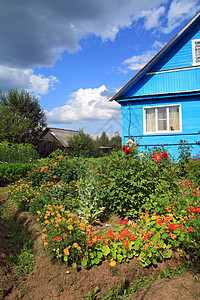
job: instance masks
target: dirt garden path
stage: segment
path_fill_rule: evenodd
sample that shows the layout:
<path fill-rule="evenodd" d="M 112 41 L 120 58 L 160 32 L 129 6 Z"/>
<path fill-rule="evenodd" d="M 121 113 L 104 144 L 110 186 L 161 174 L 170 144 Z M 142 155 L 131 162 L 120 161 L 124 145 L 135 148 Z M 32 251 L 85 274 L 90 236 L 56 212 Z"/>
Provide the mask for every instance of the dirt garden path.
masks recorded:
<path fill-rule="evenodd" d="M 173 257 L 170 261 L 163 262 L 156 267 L 145 269 L 140 266 L 137 259 L 134 259 L 128 263 L 124 263 L 111 268 L 107 262 L 103 262 L 100 266 L 95 266 L 88 270 L 84 268 L 80 270 L 74 270 L 59 264 L 53 264 L 47 256 L 43 252 L 41 248 L 41 237 L 38 235 L 33 242 L 33 247 L 35 255 L 35 264 L 33 270 L 26 279 L 18 278 L 14 268 L 9 263 L 9 256 L 10 254 L 8 245 L 9 240 L 4 233 L 8 231 L 6 225 L 0 221 L 0 299 L 13 300 L 22 299 L 27 300 L 31 299 L 36 300 L 51 300 L 108 299 L 158 300 L 163 300 L 200 299 L 200 274 L 194 274 L 189 272 L 183 275 L 169 279 L 162 279 L 148 285 L 128 297 L 122 296 L 109 296 L 109 290 L 120 285 L 125 277 L 125 282 L 126 288 L 129 288 L 133 282 L 137 281 L 140 283 L 144 280 L 145 276 L 151 277 L 160 272 L 164 269 L 171 266 L 175 269 L 181 261 L 175 253 Z M 33 229 L 37 229 L 37 224 L 26 212 L 22 214 L 25 217 L 24 226 L 28 226 L 29 230 Z M 0 205 L 7 200 L 6 195 L 2 195 Z M 96 296 L 92 296 L 92 292 L 98 287 Z M 84 298 L 89 291 L 91 292 L 90 297 Z M 20 219 L 15 215 L 11 215 L 12 218 Z"/>

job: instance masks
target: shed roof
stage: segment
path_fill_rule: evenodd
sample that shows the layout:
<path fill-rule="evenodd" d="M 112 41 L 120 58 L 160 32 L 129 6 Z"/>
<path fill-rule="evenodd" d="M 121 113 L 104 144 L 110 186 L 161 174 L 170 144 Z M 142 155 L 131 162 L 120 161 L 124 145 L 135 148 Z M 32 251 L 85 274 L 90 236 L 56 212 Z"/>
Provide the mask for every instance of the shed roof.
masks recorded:
<path fill-rule="evenodd" d="M 61 129 L 57 128 L 53 128 L 47 127 L 44 131 L 44 135 L 49 131 L 56 139 L 57 140 L 61 143 L 63 147 L 67 147 L 69 146 L 68 141 L 68 139 L 72 137 L 77 134 L 78 134 L 78 131 L 73 130 Z"/>
<path fill-rule="evenodd" d="M 120 90 L 112 97 L 109 101 L 117 100 L 123 98 L 123 94 L 132 88 L 148 71 L 176 44 L 188 31 L 198 20 L 200 17 L 200 10 L 172 39 L 150 60 L 131 80 Z"/>

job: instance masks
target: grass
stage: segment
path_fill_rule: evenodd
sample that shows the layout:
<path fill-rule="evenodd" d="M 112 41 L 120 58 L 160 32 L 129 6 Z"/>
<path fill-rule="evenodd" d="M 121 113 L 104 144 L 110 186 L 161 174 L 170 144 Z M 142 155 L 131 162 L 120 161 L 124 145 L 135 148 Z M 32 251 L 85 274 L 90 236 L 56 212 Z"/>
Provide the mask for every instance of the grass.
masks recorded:
<path fill-rule="evenodd" d="M 32 247 L 34 233 L 30 232 L 25 224 L 25 218 L 19 218 L 19 213 L 17 210 L 15 205 L 10 200 L 4 199 L 6 200 L 1 200 L 0 207 L 0 223 L 1 229 L 0 236 L 3 241 L 3 250 L 7 257 L 8 263 L 14 267 L 14 277 L 16 277 L 18 281 L 24 281 L 27 277 L 32 272 L 35 262 L 35 256 Z M 0 197 L 8 190 L 8 187 L 0 188 Z"/>

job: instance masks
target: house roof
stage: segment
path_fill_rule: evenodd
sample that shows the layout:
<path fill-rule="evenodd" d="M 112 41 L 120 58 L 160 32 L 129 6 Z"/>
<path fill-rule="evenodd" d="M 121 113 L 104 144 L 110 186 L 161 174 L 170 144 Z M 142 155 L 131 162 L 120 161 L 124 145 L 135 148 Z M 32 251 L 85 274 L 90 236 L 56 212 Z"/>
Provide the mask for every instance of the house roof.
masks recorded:
<path fill-rule="evenodd" d="M 188 31 L 198 20 L 200 17 L 200 12 L 198 12 L 171 40 L 158 52 L 158 54 L 153 57 L 137 74 L 120 90 L 112 97 L 109 101 L 117 100 L 121 98 L 123 98 L 123 94 L 132 88 L 148 71 L 165 55 Z"/>
<path fill-rule="evenodd" d="M 68 140 L 69 138 L 74 136 L 74 135 L 78 134 L 78 131 L 73 130 L 69 130 L 56 128 L 51 128 L 47 127 L 44 131 L 44 135 L 49 131 L 55 138 L 57 140 L 61 143 L 63 147 L 67 147 L 69 146 L 68 144 Z"/>

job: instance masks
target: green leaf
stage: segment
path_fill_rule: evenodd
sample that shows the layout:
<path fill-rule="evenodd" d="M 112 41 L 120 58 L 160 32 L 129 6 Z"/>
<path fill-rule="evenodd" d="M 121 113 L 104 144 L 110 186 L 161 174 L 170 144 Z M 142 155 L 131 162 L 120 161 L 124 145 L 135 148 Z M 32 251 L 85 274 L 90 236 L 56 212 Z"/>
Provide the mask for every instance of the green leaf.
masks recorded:
<path fill-rule="evenodd" d="M 154 265 L 157 265 L 157 260 L 156 259 L 152 259 L 154 260 L 152 261 Z"/>
<path fill-rule="evenodd" d="M 98 258 L 94 258 L 96 259 L 92 260 L 92 263 L 95 264 L 99 264 L 100 263 L 100 259 Z"/>
<path fill-rule="evenodd" d="M 123 256 L 119 254 L 117 254 L 117 261 L 121 262 L 123 260 Z"/>
<path fill-rule="evenodd" d="M 77 264 L 76 263 L 72 263 L 72 268 L 74 268 L 74 270 L 77 266 Z"/>
<path fill-rule="evenodd" d="M 82 266 L 86 266 L 88 261 L 87 257 L 85 260 L 84 258 L 81 262 L 81 264 Z"/>
<path fill-rule="evenodd" d="M 169 250 L 167 250 L 166 258 L 171 258 L 172 254 L 172 252 L 169 248 Z"/>
<path fill-rule="evenodd" d="M 169 236 L 168 233 L 164 233 L 163 235 L 162 233 L 162 238 L 165 239 Z"/>
<path fill-rule="evenodd" d="M 108 245 L 105 246 L 105 245 L 102 247 L 102 251 L 106 257 L 110 252 L 110 249 Z"/>

